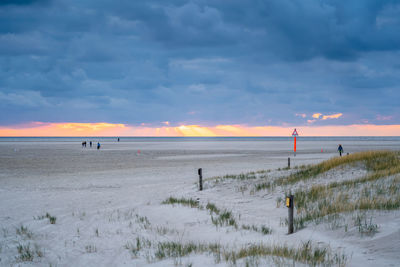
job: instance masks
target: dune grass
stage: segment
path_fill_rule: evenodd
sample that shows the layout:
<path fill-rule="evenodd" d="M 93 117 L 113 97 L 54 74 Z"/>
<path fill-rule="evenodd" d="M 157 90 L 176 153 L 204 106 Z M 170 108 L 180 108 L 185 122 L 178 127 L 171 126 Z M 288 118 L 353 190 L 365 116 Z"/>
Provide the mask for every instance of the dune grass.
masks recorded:
<path fill-rule="evenodd" d="M 42 220 L 46 218 L 49 219 L 50 224 L 55 224 L 57 219 L 55 216 L 51 216 L 48 212 L 44 215 L 39 216 L 33 218 L 36 220 Z"/>
<path fill-rule="evenodd" d="M 330 215 L 335 214 L 357 211 L 374 210 L 392 210 L 400 208 L 400 188 L 399 177 L 396 177 L 392 183 L 385 184 L 384 182 L 378 186 L 383 186 L 386 193 L 385 195 L 381 195 L 377 194 L 376 185 L 372 184 L 369 184 L 364 187 L 350 189 L 341 187 L 337 190 L 327 189 L 317 191 L 318 186 L 314 186 L 311 190 L 307 191 L 298 190 L 295 194 L 295 204 L 297 211 L 297 215 L 294 222 L 296 230 L 304 227 L 306 222 L 311 221 L 319 223 L 326 217 Z"/>
<path fill-rule="evenodd" d="M 34 246 L 32 248 L 30 243 L 24 245 L 22 244 L 18 244 L 17 247 L 18 256 L 16 257 L 16 261 L 19 262 L 26 262 L 33 261 L 35 257 L 43 257 L 44 254 L 37 244 L 34 244 Z"/>
<path fill-rule="evenodd" d="M 34 257 L 34 251 L 31 249 L 30 244 L 26 245 L 21 245 L 20 243 L 17 247 L 18 256 L 16 258 L 17 261 L 33 261 Z"/>
<path fill-rule="evenodd" d="M 314 266 L 316 265 L 331 266 L 329 265 L 345 266 L 348 258 L 343 254 L 338 252 L 334 253 L 329 247 L 314 246 L 311 241 L 306 242 L 297 247 L 289 247 L 286 245 L 274 245 L 270 246 L 262 244 L 259 244 L 243 247 L 238 250 L 233 250 L 216 243 L 206 244 L 190 242 L 188 243 L 182 243 L 169 241 L 158 243 L 154 256 L 156 259 L 161 260 L 167 258 L 174 258 L 183 257 L 192 254 L 197 254 L 206 253 L 213 254 L 217 264 L 221 259 L 228 263 L 235 265 L 238 260 L 253 257 L 257 258 L 270 256 L 288 259 Z"/>
<path fill-rule="evenodd" d="M 389 151 L 368 151 L 356 153 L 341 157 L 337 157 L 327 160 L 315 165 L 310 165 L 301 167 L 300 170 L 288 176 L 281 177 L 273 181 L 260 183 L 255 185 L 254 190 L 257 191 L 269 189 L 273 189 L 277 186 L 281 186 L 295 184 L 301 181 L 306 181 L 337 167 L 343 165 L 353 164 L 357 162 L 364 162 L 368 171 L 372 172 L 371 176 L 363 179 L 378 179 L 382 177 L 400 173 L 400 165 L 399 152 Z M 360 182 L 364 182 L 367 180 L 360 180 Z M 353 182 L 349 181 L 347 182 L 351 183 Z"/>
<path fill-rule="evenodd" d="M 357 214 L 354 219 L 354 226 L 356 226 L 357 227 L 360 234 L 362 235 L 366 235 L 371 236 L 378 232 L 379 225 L 373 223 L 372 220 L 372 216 L 368 221 L 366 214 L 364 213 L 359 213 L 361 214 Z"/>
<path fill-rule="evenodd" d="M 212 216 L 211 215 L 211 220 L 214 225 L 218 227 L 219 226 L 233 226 L 236 230 L 238 227 L 237 223 L 234 217 L 232 212 L 227 210 L 223 210 L 223 211 L 218 213 L 216 217 Z"/>
<path fill-rule="evenodd" d="M 174 205 L 175 204 L 179 204 L 185 206 L 187 206 L 193 208 L 198 208 L 202 209 L 202 208 L 199 203 L 199 202 L 193 199 L 180 198 L 180 199 L 172 197 L 169 197 L 169 198 L 162 202 L 162 204 L 170 204 Z"/>
<path fill-rule="evenodd" d="M 264 235 L 267 235 L 272 233 L 272 229 L 270 227 L 263 225 L 262 225 L 259 227 L 255 225 L 242 225 L 241 228 L 245 230 L 250 230 L 261 233 Z"/>
<path fill-rule="evenodd" d="M 32 239 L 33 237 L 33 232 L 31 231 L 26 227 L 22 225 L 20 227 L 16 228 L 16 234 L 24 238 L 28 239 Z"/>
<path fill-rule="evenodd" d="M 151 228 L 151 224 L 147 217 L 145 216 L 141 216 L 137 214 L 135 214 L 135 220 L 139 225 L 145 229 L 149 229 Z"/>
<path fill-rule="evenodd" d="M 360 160 L 364 162 L 369 172 L 366 176 L 356 179 L 330 183 L 326 185 L 314 185 L 309 189 L 299 189 L 294 193 L 295 205 L 298 214 L 294 220 L 295 228 L 300 229 L 304 227 L 306 222 L 313 221 L 318 223 L 331 215 L 359 210 L 391 210 L 400 208 L 400 173 L 399 152 L 381 151 L 368 152 L 357 153 L 343 159 L 337 158 L 320 163 L 319 169 L 328 170 L 342 164 L 351 163 Z"/>
<path fill-rule="evenodd" d="M 228 174 L 221 176 L 216 176 L 204 179 L 203 181 L 211 181 L 217 183 L 227 180 L 231 179 L 236 180 L 242 180 L 240 181 L 247 180 L 253 180 L 259 178 L 265 178 L 267 177 L 267 173 L 271 172 L 271 170 L 260 170 L 256 171 L 253 171 L 244 173 L 236 174 Z"/>
<path fill-rule="evenodd" d="M 127 242 L 124 247 L 129 251 L 134 258 L 138 257 L 140 251 L 144 248 L 150 248 L 152 244 L 150 240 L 146 239 L 142 239 L 138 237 L 136 237 L 135 242 Z"/>

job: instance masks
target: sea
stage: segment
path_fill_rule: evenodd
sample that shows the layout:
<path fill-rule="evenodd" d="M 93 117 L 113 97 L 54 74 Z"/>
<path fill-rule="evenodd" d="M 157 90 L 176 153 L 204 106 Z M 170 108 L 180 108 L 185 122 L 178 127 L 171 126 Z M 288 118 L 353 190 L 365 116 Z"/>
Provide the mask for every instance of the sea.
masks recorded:
<path fill-rule="evenodd" d="M 87 137 L 84 136 L 80 137 L 0 137 L 0 142 L 73 142 L 90 141 L 90 140 L 98 142 L 116 142 L 120 138 L 120 142 L 174 142 L 199 141 L 203 142 L 208 140 L 213 142 L 218 141 L 222 142 L 227 141 L 255 141 L 253 142 L 262 141 L 289 141 L 293 139 L 293 136 L 283 137 L 211 137 L 121 137 L 116 136 L 112 137 Z M 297 140 L 305 142 L 310 141 L 310 142 L 317 141 L 336 141 L 340 142 L 353 141 L 394 142 L 400 142 L 400 136 L 325 136 L 317 137 L 319 136 L 312 137 L 302 136 L 298 136 Z"/>

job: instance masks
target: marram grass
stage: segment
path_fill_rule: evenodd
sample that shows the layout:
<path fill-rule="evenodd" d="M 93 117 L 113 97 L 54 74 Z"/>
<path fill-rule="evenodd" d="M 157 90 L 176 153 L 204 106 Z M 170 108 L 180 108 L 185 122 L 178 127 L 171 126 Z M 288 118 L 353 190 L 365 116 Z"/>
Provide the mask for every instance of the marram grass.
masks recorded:
<path fill-rule="evenodd" d="M 333 265 L 338 266 L 345 266 L 348 258 L 343 254 L 339 252 L 333 252 L 330 247 L 314 246 L 311 241 L 306 242 L 297 247 L 290 247 L 286 245 L 275 245 L 255 244 L 241 248 L 237 250 L 233 250 L 216 243 L 207 244 L 190 242 L 188 243 L 183 243 L 169 241 L 158 243 L 156 250 L 154 253 L 154 259 L 161 260 L 168 258 L 178 258 L 193 254 L 209 253 L 213 255 L 218 264 L 222 259 L 228 263 L 235 265 L 238 260 L 251 257 L 256 258 L 266 257 L 270 256 L 288 259 L 314 266 L 318 265 L 329 266 Z"/>
<path fill-rule="evenodd" d="M 271 182 L 265 182 L 254 185 L 256 191 L 268 189 L 272 189 L 277 186 L 295 184 L 301 181 L 305 181 L 314 178 L 318 175 L 342 165 L 352 164 L 358 162 L 364 162 L 367 169 L 371 174 L 359 182 L 363 182 L 367 179 L 371 180 L 395 174 L 400 172 L 400 165 L 399 152 L 391 151 L 370 151 L 360 152 L 340 157 L 335 157 L 315 165 L 311 165 L 300 168 L 300 170 L 288 176 L 281 177 Z"/>
<path fill-rule="evenodd" d="M 360 178 L 338 182 L 333 182 L 326 185 L 314 185 L 309 189 L 302 190 L 302 189 L 297 190 L 294 195 L 297 214 L 294 222 L 296 230 L 304 227 L 306 223 L 310 221 L 319 222 L 328 216 L 348 212 L 371 210 L 392 210 L 400 208 L 400 171 L 399 152 L 383 151 L 375 151 L 358 153 L 353 156 L 343 160 L 333 159 L 318 165 L 323 166 L 331 166 L 329 167 L 324 167 L 325 170 L 342 162 L 356 162 L 356 160 L 364 161 L 369 173 L 365 176 Z"/>
<path fill-rule="evenodd" d="M 190 198 L 190 199 L 183 198 L 177 199 L 179 198 L 170 197 L 169 198 L 162 202 L 162 204 L 179 204 L 184 206 L 188 206 L 192 208 L 200 208 L 199 202 L 195 200 Z"/>

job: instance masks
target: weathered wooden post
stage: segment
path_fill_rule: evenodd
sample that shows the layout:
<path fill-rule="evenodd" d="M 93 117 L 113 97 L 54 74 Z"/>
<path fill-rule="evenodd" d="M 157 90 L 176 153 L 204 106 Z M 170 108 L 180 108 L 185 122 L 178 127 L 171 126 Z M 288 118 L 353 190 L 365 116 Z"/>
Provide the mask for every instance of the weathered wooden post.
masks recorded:
<path fill-rule="evenodd" d="M 201 191 L 203 190 L 202 175 L 202 168 L 200 168 L 198 169 L 199 181 L 199 190 Z"/>
<path fill-rule="evenodd" d="M 288 157 L 288 169 L 290 169 L 290 157 Z"/>
<path fill-rule="evenodd" d="M 292 234 L 294 231 L 293 221 L 294 205 L 294 196 L 292 195 L 286 197 L 286 205 L 288 208 L 288 234 Z"/>

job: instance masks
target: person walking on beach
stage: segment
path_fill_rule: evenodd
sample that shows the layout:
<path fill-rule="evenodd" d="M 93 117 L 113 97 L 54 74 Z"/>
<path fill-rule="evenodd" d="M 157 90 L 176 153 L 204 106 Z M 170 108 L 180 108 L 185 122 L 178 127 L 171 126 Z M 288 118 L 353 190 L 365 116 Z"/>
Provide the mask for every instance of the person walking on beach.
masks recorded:
<path fill-rule="evenodd" d="M 97 149 L 99 150 L 101 146 L 99 142 L 97 144 Z"/>
<path fill-rule="evenodd" d="M 92 146 L 92 141 L 89 142 L 90 146 L 91 148 Z"/>
<path fill-rule="evenodd" d="M 342 156 L 343 150 L 343 148 L 341 144 L 339 144 L 338 149 L 340 156 Z"/>

